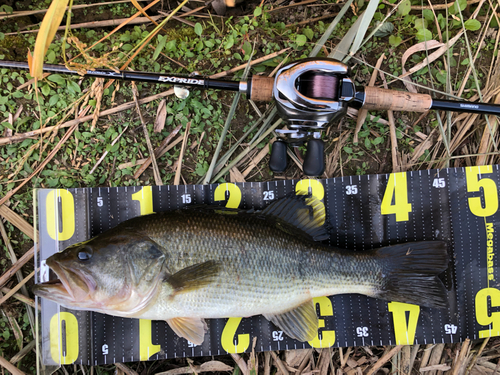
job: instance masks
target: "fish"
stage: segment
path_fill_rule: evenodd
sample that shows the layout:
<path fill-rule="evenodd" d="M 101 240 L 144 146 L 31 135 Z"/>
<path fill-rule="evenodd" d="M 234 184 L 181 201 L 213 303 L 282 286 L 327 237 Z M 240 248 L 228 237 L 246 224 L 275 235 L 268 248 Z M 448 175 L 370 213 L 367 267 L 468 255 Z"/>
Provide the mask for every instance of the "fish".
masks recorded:
<path fill-rule="evenodd" d="M 175 333 L 196 345 L 202 344 L 207 330 L 206 319 L 262 315 L 290 337 L 300 341 L 311 341 L 318 333 L 318 319 L 313 302 L 315 297 L 354 293 L 389 301 L 395 301 L 442 309 L 448 307 L 446 288 L 438 276 L 448 268 L 448 251 L 446 241 L 422 241 L 396 244 L 369 251 L 353 251 L 326 245 L 330 230 L 326 224 L 324 204 L 315 198 L 297 195 L 276 200 L 262 210 L 234 210 L 208 206 L 197 206 L 132 218 L 89 240 L 72 245 L 48 258 L 45 262 L 54 272 L 58 279 L 35 285 L 33 291 L 37 295 L 74 310 L 89 310 L 121 317 L 166 321 Z"/>

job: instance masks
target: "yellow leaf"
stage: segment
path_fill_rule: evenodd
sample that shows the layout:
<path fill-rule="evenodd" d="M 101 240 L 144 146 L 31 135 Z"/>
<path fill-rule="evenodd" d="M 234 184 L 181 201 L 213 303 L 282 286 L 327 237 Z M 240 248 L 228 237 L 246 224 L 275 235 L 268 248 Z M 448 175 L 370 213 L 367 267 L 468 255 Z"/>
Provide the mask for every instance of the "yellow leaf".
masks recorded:
<path fill-rule="evenodd" d="M 32 77 L 33 77 L 33 56 L 30 50 L 31 49 L 28 49 L 27 60 L 29 68 L 29 72 Z"/>
<path fill-rule="evenodd" d="M 45 56 L 65 13 L 68 2 L 68 0 L 53 0 L 41 24 L 37 37 L 33 56 L 32 71 L 30 74 L 37 79 L 41 79 L 43 72 L 43 60 Z"/>

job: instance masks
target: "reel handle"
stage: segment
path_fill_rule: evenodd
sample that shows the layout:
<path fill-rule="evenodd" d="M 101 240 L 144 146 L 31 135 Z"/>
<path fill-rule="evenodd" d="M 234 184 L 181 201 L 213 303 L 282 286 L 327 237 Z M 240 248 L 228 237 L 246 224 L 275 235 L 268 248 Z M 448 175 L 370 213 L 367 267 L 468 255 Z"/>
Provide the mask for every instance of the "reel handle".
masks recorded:
<path fill-rule="evenodd" d="M 307 143 L 307 148 L 303 164 L 303 171 L 306 175 L 311 176 L 318 176 L 322 175 L 325 169 L 324 154 L 324 142 L 320 139 L 310 139 Z"/>
<path fill-rule="evenodd" d="M 269 168 L 274 172 L 284 172 L 287 166 L 287 145 L 285 141 L 279 138 L 272 144 L 271 150 L 271 154 L 269 164 Z"/>
<path fill-rule="evenodd" d="M 364 88 L 364 102 L 362 106 L 363 109 L 372 110 L 390 110 L 399 111 L 426 112 L 432 107 L 432 98 L 430 95 L 383 89 L 370 86 Z"/>

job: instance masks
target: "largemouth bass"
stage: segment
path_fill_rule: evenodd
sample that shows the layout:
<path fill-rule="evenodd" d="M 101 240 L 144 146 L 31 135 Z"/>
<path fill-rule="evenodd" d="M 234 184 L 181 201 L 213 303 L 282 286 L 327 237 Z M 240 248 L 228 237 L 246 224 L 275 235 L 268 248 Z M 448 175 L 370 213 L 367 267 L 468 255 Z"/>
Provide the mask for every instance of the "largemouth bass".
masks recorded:
<path fill-rule="evenodd" d="M 134 218 L 88 241 L 75 244 L 47 259 L 46 263 L 59 279 L 36 285 L 34 293 L 72 309 L 95 311 L 117 316 L 167 321 L 175 333 L 195 344 L 202 344 L 206 330 L 205 318 L 246 317 L 261 314 L 291 337 L 301 341 L 310 341 L 317 335 L 318 321 L 312 298 L 347 293 L 357 293 L 376 298 L 438 308 L 447 308 L 446 290 L 437 275 L 447 269 L 448 257 L 445 243 L 440 241 L 419 242 L 399 244 L 372 251 L 354 252 L 328 246 L 316 241 L 329 238 L 325 227 L 320 225 L 325 214 L 323 205 L 313 198 L 298 196 L 278 200 L 261 212 L 237 211 L 195 207 Z"/>

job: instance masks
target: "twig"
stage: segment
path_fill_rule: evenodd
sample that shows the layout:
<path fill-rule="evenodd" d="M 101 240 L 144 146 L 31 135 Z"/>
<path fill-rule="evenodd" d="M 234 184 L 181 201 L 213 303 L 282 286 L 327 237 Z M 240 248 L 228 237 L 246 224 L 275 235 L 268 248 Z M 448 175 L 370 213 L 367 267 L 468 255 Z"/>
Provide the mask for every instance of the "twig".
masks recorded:
<path fill-rule="evenodd" d="M 300 375 L 310 361 L 310 353 L 307 355 L 305 355 L 299 366 L 295 375 Z M 311 352 L 311 349 L 308 350 Z"/>
<path fill-rule="evenodd" d="M 18 362 L 32 350 L 35 346 L 35 340 L 31 340 L 27 345 L 23 347 L 23 349 L 18 352 L 15 356 L 11 358 L 10 363 L 14 364 Z"/>
<path fill-rule="evenodd" d="M 6 137 L 0 138 L 0 146 L 3 145 L 12 143 L 19 142 L 27 138 L 34 137 L 44 133 L 49 132 L 57 128 L 64 128 L 79 124 L 93 119 L 93 115 L 88 115 L 83 117 L 76 119 L 68 121 L 58 126 L 46 127 L 42 129 L 39 129 L 24 133 L 14 135 L 11 137 Z M 120 112 L 131 108 L 135 106 L 135 102 L 131 101 L 110 109 L 99 112 L 99 117 L 101 117 Z M 174 94 L 173 88 L 166 91 L 140 100 L 139 101 L 140 104 L 145 104 L 155 100 L 161 98 Z"/>
<path fill-rule="evenodd" d="M 0 18 L 1 20 L 9 18 L 21 17 L 33 15 L 46 13 L 48 9 L 40 9 L 42 10 L 19 11 L 14 12 L 10 14 L 6 12 L 0 12 Z M 106 5 L 111 5 L 130 2 L 130 0 L 119 0 L 117 1 L 113 1 L 93 4 L 73 5 L 71 9 L 73 10 L 92 7 Z M 148 1 L 146 0 L 136 0 L 139 1 Z"/>
<path fill-rule="evenodd" d="M 276 139 L 276 137 L 275 137 L 268 143 L 270 144 L 265 145 L 262 149 L 251 161 L 248 167 L 246 168 L 242 174 L 242 177 L 246 177 L 259 163 L 269 152 L 269 148 L 268 146 L 273 143 Z"/>
<path fill-rule="evenodd" d="M 249 375 L 249 373 L 247 365 L 243 359 L 239 355 L 235 353 L 231 353 L 231 355 L 233 359 L 237 364 L 241 371 L 244 375 Z"/>
<path fill-rule="evenodd" d="M 274 58 L 289 50 L 291 48 L 286 48 L 281 50 L 262 57 L 251 61 L 249 66 L 252 66 Z M 245 63 L 229 70 L 214 74 L 214 75 L 210 76 L 210 78 L 219 78 L 230 75 L 231 74 L 237 71 L 238 71 L 242 70 L 246 68 L 247 64 Z"/>
<path fill-rule="evenodd" d="M 382 356 L 369 370 L 366 374 L 367 375 L 371 375 L 375 373 L 391 358 L 402 349 L 403 345 L 398 345 L 393 348 Z"/>
<path fill-rule="evenodd" d="M 119 19 L 115 19 L 99 21 L 87 22 L 76 24 L 72 24 L 68 27 L 71 29 L 90 28 L 106 27 L 113 26 L 117 26 L 126 21 L 130 18 L 121 18 Z M 142 24 L 151 22 L 151 20 L 146 17 L 138 17 L 130 21 L 126 24 L 131 25 Z M 35 33 L 39 32 L 39 28 L 34 30 L 29 30 L 7 33 L 4 35 L 15 35 L 20 34 Z M 61 26 L 57 28 L 57 31 L 64 31 L 66 28 L 66 26 Z M 155 16 L 151 17 L 154 21 L 156 21 L 164 16 Z"/>
<path fill-rule="evenodd" d="M 268 13 L 279 11 L 293 7 L 304 5 L 316 2 L 318 0 L 306 0 L 304 1 L 284 6 L 269 10 Z"/>
<path fill-rule="evenodd" d="M 159 53 L 164 57 L 165 57 L 174 63 L 180 66 L 184 69 L 188 70 L 188 68 L 184 65 L 178 61 L 163 53 L 163 52 Z M 154 45 L 149 45 L 149 47 L 156 50 L 156 47 L 152 46 Z"/>
<path fill-rule="evenodd" d="M 426 367 L 430 357 L 432 351 L 433 345 L 434 344 L 428 344 L 424 350 L 423 353 L 420 363 L 420 368 L 422 368 Z"/>
<path fill-rule="evenodd" d="M 25 375 L 25 373 L 20 370 L 15 366 L 4 358 L 5 357 L 0 356 L 0 366 L 1 366 L 8 370 L 13 375 Z"/>
<path fill-rule="evenodd" d="M 447 371 L 451 369 L 452 368 L 448 365 L 444 364 L 436 364 L 438 365 L 433 365 L 425 367 L 421 367 L 419 371 L 422 373 L 430 371 Z"/>
<path fill-rule="evenodd" d="M 69 138 L 77 127 L 79 123 L 78 122 L 71 126 L 71 127 L 61 139 L 54 148 L 49 154 L 46 158 L 37 168 L 34 172 L 20 184 L 5 195 L 0 201 L 0 205 L 2 205 L 13 195 L 29 181 L 41 171 L 45 166 L 56 154 L 60 148 Z M 88 117 L 93 118 L 93 114 Z"/>
<path fill-rule="evenodd" d="M 450 8 L 454 6 L 455 2 L 450 2 L 452 3 L 432 5 L 435 10 L 443 10 L 447 8 Z M 420 11 L 424 9 L 431 9 L 431 7 L 429 6 L 411 6 L 411 10 L 416 10 Z M 481 2 L 481 0 L 470 0 L 468 1 L 467 2 L 467 6 Z M 395 4 L 390 4 L 393 5 Z"/>
<path fill-rule="evenodd" d="M 466 373 L 469 373 L 475 365 L 478 359 L 481 355 L 488 342 L 490 337 L 486 337 L 483 341 L 478 351 L 470 362 L 466 371 Z"/>
<path fill-rule="evenodd" d="M 31 225 L 19 215 L 15 212 L 5 205 L 1 205 L 0 208 L 0 216 L 3 217 L 29 237 L 35 241 L 35 230 L 32 225 Z"/>
<path fill-rule="evenodd" d="M 182 166 L 185 149 L 186 148 L 187 138 L 188 138 L 191 124 L 191 122 L 187 122 L 186 128 L 181 149 L 179 157 L 178 162 L 176 173 L 174 180 L 174 185 L 179 185 L 180 181 L 181 170 Z"/>
<path fill-rule="evenodd" d="M 403 375 L 410 375 L 412 371 L 410 370 L 412 370 L 410 366 L 411 354 L 411 348 L 408 344 L 402 348 L 401 353 L 402 354 L 400 364 L 400 373 Z"/>
<path fill-rule="evenodd" d="M 14 274 L 18 271 L 29 261 L 33 258 L 34 254 L 34 247 L 33 247 L 25 253 L 20 259 L 15 262 L 11 268 L 2 275 L 0 277 L 0 287 L 4 285 Z"/>
<path fill-rule="evenodd" d="M 172 18 L 176 20 L 189 26 L 194 27 L 195 25 L 196 24 L 192 22 L 184 19 L 182 18 L 182 14 L 179 18 L 179 16 L 172 16 Z M 158 13 L 164 16 L 168 16 L 168 13 L 162 12 L 163 11 L 158 11 Z"/>
<path fill-rule="evenodd" d="M 0 305 L 1 305 L 6 301 L 13 295 L 21 288 L 23 287 L 25 283 L 31 279 L 34 275 L 35 271 L 33 271 L 19 283 L 6 294 L 5 295 L 5 296 L 0 299 Z"/>
<path fill-rule="evenodd" d="M 12 245 L 5 229 L 4 223 L 0 219 L 0 230 L 1 234 L 9 252 L 10 258 L 14 266 L 18 261 L 16 255 L 12 247 Z M 24 285 L 23 280 L 23 275 L 19 268 L 15 273 L 19 283 L 20 283 L 19 287 L 11 294 L 13 294 L 20 288 L 23 295 L 29 298 L 29 294 L 27 289 Z M 26 306 L 26 310 L 32 331 L 33 336 L 35 336 L 35 318 L 34 314 L 32 310 L 29 306 Z"/>
<path fill-rule="evenodd" d="M 242 152 L 228 165 L 219 172 L 216 177 L 211 179 L 211 181 L 216 181 L 220 178 L 237 163 L 257 145 L 264 139 L 281 124 L 282 120 L 279 119 L 270 127 L 255 141 Z"/>
<path fill-rule="evenodd" d="M 356 143 L 358 142 L 358 134 L 368 114 L 368 110 L 364 109 L 359 109 L 358 112 L 358 116 L 355 130 L 353 138 L 353 142 Z M 381 64 L 385 57 L 385 56 L 386 55 L 382 54 L 377 61 L 375 68 L 372 73 L 368 86 L 372 86 L 375 84 L 377 76 L 377 71 L 381 70 L 380 69 Z"/>
<path fill-rule="evenodd" d="M 107 149 L 96 163 L 92 169 L 89 173 L 91 175 L 104 159 L 108 153 Z M 121 133 L 115 138 L 111 144 L 111 147 L 115 145 L 115 144 L 121 137 L 128 128 L 128 124 Z"/>
<path fill-rule="evenodd" d="M 269 352 L 265 352 L 264 355 L 265 360 L 264 361 L 264 375 L 270 375 L 271 365 L 270 367 L 270 362 L 271 356 Z"/>
<path fill-rule="evenodd" d="M 272 356 L 274 361 L 276 362 L 277 366 L 283 375 L 289 375 L 289 373 L 285 366 L 281 360 L 276 354 L 274 351 L 270 351 L 271 355 Z"/>
<path fill-rule="evenodd" d="M 397 156 L 398 150 L 398 146 L 395 123 L 394 116 L 392 109 L 387 111 L 388 114 L 389 126 L 390 131 L 391 149 L 393 172 L 401 172 L 401 166 L 399 165 Z M 379 74 L 383 82 L 384 88 L 388 90 L 388 86 L 384 74 L 380 69 Z M 386 55 L 381 55 L 384 57 Z"/>
<path fill-rule="evenodd" d="M 431 356 L 428 362 L 428 366 L 438 365 L 440 362 L 442 354 L 445 344 L 441 344 L 443 343 L 439 344 L 436 344 L 432 350 Z"/>
<path fill-rule="evenodd" d="M 409 367 L 411 372 L 411 369 L 413 369 L 414 363 L 417 355 L 419 351 L 420 345 L 418 344 L 414 344 L 412 348 L 410 358 L 410 362 Z"/>
<path fill-rule="evenodd" d="M 138 375 L 138 373 L 122 363 L 115 363 L 115 366 L 125 373 L 125 374 L 130 375 Z"/>
<path fill-rule="evenodd" d="M 463 373 L 463 369 L 465 368 L 467 364 L 463 362 L 469 350 L 470 339 L 466 338 L 462 344 L 460 352 L 458 357 L 453 366 L 451 373 L 451 375 L 458 375 L 459 373 Z"/>
<path fill-rule="evenodd" d="M 132 91 L 137 111 L 139 115 L 142 124 L 143 130 L 151 160 L 153 165 L 153 169 L 155 181 L 156 185 L 163 185 L 161 177 L 156 160 L 153 147 L 152 147 L 148 132 L 146 123 L 142 115 L 138 99 L 138 93 L 137 88 L 134 82 L 132 80 Z"/>
<path fill-rule="evenodd" d="M 293 27 L 300 26 L 305 24 L 314 23 L 320 20 L 327 19 L 335 17 L 339 13 L 330 13 L 319 17 L 308 19 L 307 19 L 303 21 L 291 24 L 288 24 L 284 27 Z"/>
<path fill-rule="evenodd" d="M 34 300 L 19 293 L 14 293 L 12 296 L 12 298 L 14 298 L 21 302 L 22 302 L 34 308 L 36 307 L 35 301 Z M 10 292 L 12 290 L 6 287 L 2 287 L 1 290 L 2 292 L 6 294 Z"/>
<path fill-rule="evenodd" d="M 175 137 L 182 127 L 182 123 L 180 123 L 162 142 L 159 147 L 155 150 L 155 155 L 158 159 L 162 154 L 163 156 L 163 152 L 173 138 Z M 151 156 L 147 156 L 149 157 L 144 161 L 143 165 L 139 168 L 133 176 L 134 179 L 138 179 L 151 163 Z M 120 165 L 119 168 L 120 170 Z"/>

